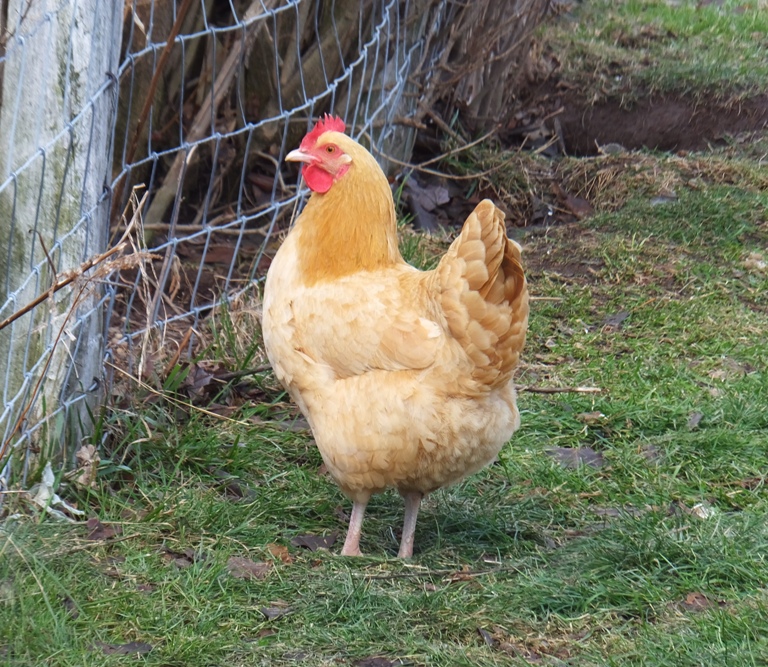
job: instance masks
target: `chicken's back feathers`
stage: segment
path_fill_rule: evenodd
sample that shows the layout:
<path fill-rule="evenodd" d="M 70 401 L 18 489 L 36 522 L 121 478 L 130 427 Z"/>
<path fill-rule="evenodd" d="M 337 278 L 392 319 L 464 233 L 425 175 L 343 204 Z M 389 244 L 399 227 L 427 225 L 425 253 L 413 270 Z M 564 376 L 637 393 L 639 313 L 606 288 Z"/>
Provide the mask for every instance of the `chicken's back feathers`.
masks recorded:
<path fill-rule="evenodd" d="M 494 389 L 509 382 L 524 345 L 528 315 L 528 292 L 522 265 L 519 245 L 507 238 L 503 213 L 489 200 L 483 200 L 466 220 L 461 232 L 442 259 L 436 270 L 440 302 L 451 336 L 459 342 L 474 365 L 471 376 L 480 391 Z"/>

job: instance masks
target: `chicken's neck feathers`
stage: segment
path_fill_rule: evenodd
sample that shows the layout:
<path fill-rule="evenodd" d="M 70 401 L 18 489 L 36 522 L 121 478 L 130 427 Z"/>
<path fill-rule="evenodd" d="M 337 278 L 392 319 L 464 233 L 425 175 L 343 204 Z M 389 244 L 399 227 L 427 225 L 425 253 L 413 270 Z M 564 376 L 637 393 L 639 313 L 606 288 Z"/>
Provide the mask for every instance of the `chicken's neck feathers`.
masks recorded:
<path fill-rule="evenodd" d="M 313 194 L 297 222 L 295 230 L 301 280 L 307 285 L 336 279 L 362 271 L 371 271 L 403 263 L 398 247 L 394 203 L 388 181 L 374 159 L 361 146 L 360 153 L 353 156 L 354 161 L 349 171 L 324 194 Z"/>

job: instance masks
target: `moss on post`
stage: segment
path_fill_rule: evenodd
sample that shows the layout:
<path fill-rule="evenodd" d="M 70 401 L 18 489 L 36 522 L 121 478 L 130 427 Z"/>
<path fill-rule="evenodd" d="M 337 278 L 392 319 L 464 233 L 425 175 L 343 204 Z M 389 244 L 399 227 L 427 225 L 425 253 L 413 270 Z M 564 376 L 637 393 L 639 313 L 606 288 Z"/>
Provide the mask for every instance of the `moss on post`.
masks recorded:
<path fill-rule="evenodd" d="M 113 89 L 103 86 L 117 66 L 122 3 L 96 0 L 61 2 L 55 11 L 46 11 L 45 4 L 10 0 L 8 4 L 8 39 L 3 74 L 0 107 L 0 225 L 0 321 L 49 289 L 56 277 L 81 265 L 86 258 L 104 248 L 108 218 L 103 184 L 110 181 L 110 138 L 114 104 Z M 100 376 L 101 317 L 93 310 L 99 294 L 75 282 L 0 332 L 0 385 L 6 409 L 0 416 L 0 452 L 13 453 L 16 471 L 23 471 L 22 482 L 47 459 L 63 460 L 74 443 L 65 436 L 81 438 L 85 402 L 77 401 L 68 419 L 55 419 L 24 437 L 27 426 L 41 424 L 93 384 L 93 376 Z M 68 430 L 68 421 L 76 426 Z"/>

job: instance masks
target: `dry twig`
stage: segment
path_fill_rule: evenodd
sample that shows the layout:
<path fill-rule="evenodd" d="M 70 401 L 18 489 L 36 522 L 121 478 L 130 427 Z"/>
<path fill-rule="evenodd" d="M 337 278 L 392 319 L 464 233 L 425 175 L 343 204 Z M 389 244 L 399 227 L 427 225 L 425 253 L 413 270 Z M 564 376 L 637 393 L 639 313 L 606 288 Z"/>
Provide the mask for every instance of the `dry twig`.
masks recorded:
<path fill-rule="evenodd" d="M 80 278 L 85 278 L 79 288 L 51 346 L 38 378 L 28 398 L 27 403 L 17 417 L 14 425 L 0 447 L 0 462 L 4 458 L 10 444 L 25 421 L 32 407 L 53 359 L 54 353 L 60 342 L 67 325 L 80 303 L 84 299 L 91 284 L 96 278 L 108 275 L 121 260 L 105 261 L 125 246 L 147 196 L 145 192 L 123 236 L 115 247 L 88 260 L 80 266 L 68 273 L 66 277 L 55 281 L 51 288 L 5 320 L 0 325 L 1 329 L 32 310 L 61 289 L 73 283 Z M 86 272 L 95 267 L 99 268 L 94 275 L 87 276 Z"/>
<path fill-rule="evenodd" d="M 113 255 L 125 249 L 126 243 L 122 242 L 109 250 L 93 257 L 88 260 L 75 269 L 66 272 L 64 277 L 54 283 L 49 290 L 41 294 L 26 305 L 12 314 L 0 323 L 0 331 L 13 322 L 32 310 L 61 289 L 71 284 L 89 270 L 95 266 L 100 264 Z"/>
<path fill-rule="evenodd" d="M 544 394 L 569 393 L 599 393 L 603 391 L 600 387 L 540 387 L 529 385 L 517 387 L 517 392 L 524 392 Z"/>

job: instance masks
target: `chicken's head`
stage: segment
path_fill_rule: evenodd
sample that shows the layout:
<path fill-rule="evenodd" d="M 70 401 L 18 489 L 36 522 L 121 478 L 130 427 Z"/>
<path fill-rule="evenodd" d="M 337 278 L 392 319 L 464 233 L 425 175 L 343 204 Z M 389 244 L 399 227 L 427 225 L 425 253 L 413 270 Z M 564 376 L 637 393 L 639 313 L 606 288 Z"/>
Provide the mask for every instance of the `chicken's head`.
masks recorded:
<path fill-rule="evenodd" d="M 286 157 L 286 161 L 304 162 L 303 174 L 309 188 L 314 192 L 322 194 L 328 192 L 333 184 L 348 171 L 352 162 L 352 158 L 343 148 L 341 144 L 353 141 L 344 135 L 345 125 L 341 119 L 326 114 L 303 139 L 299 148 L 290 152 Z"/>

